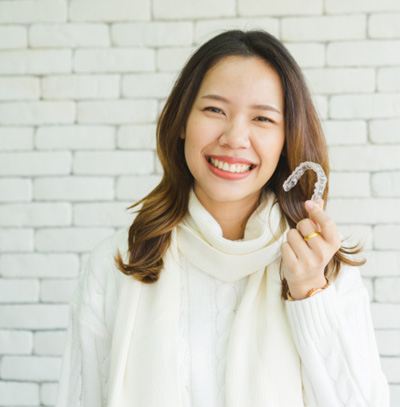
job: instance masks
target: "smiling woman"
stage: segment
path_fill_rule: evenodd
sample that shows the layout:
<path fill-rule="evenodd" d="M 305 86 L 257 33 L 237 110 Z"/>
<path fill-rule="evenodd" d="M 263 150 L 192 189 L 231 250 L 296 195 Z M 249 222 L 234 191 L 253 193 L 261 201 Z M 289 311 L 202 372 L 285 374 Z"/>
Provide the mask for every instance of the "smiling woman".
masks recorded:
<path fill-rule="evenodd" d="M 223 58 L 206 72 L 187 120 L 186 128 L 181 136 L 185 141 L 185 158 L 189 169 L 195 180 L 194 191 L 199 199 L 221 226 L 225 237 L 234 240 L 242 238 L 247 221 L 257 204 L 261 190 L 271 177 L 278 164 L 285 140 L 284 118 L 280 112 L 284 109 L 283 92 L 279 75 L 262 57 L 233 56 Z M 254 164 L 254 168 L 230 166 L 234 162 L 242 162 Z M 217 160 L 210 164 L 202 157 L 211 157 Z M 212 99 L 214 106 L 208 106 Z"/>
<path fill-rule="evenodd" d="M 303 205 L 314 190 L 314 172 L 305 173 L 294 188 L 287 192 L 281 186 L 300 162 L 311 161 L 320 164 L 328 179 L 322 198 L 327 202 L 329 181 L 328 152 L 321 126 L 300 68 L 281 42 L 264 30 L 231 30 L 219 34 L 200 46 L 185 64 L 168 97 L 157 124 L 157 153 L 163 169 L 163 179 L 149 194 L 128 208 L 138 207 L 131 225 L 100 243 L 92 252 L 74 297 L 60 383 L 57 407 L 160 407 L 222 406 L 237 407 L 285 407 L 370 406 L 389 407 L 388 385 L 381 368 L 369 306 L 368 292 L 362 281 L 358 266 L 364 262 L 346 257 L 360 251 L 359 247 L 347 248 L 343 246 L 334 222 L 325 212 L 323 205 L 309 209 Z"/>

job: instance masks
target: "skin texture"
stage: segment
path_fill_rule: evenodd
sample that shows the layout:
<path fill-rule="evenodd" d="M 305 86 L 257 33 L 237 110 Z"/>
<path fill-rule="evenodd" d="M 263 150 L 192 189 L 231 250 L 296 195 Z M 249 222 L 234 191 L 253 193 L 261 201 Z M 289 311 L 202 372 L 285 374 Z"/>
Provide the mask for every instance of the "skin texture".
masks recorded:
<path fill-rule="evenodd" d="M 194 192 L 202 204 L 217 221 L 221 227 L 225 238 L 235 240 L 243 238 L 245 227 L 248 219 L 257 206 L 261 189 L 274 173 L 284 146 L 284 98 L 279 76 L 265 61 L 257 57 L 228 56 L 218 62 L 205 76 L 190 112 L 185 132 L 181 136 L 185 141 L 184 153 L 187 164 L 194 178 Z M 308 211 L 309 217 L 301 220 L 294 229 L 289 230 L 286 243 L 282 245 L 281 250 L 285 276 L 293 299 L 302 299 L 311 288 L 321 287 L 325 285 L 324 268 L 339 248 L 341 242 L 336 225 L 324 211 L 322 205 Z M 204 155 L 224 155 L 244 158 L 258 165 L 249 176 L 241 180 L 225 180 L 211 173 Z M 248 107 L 255 104 L 273 105 L 279 112 Z M 215 94 L 225 97 L 230 103 L 218 100 L 205 99 L 201 96 Z M 302 237 L 318 230 L 322 234 L 306 241 Z"/>
<path fill-rule="evenodd" d="M 223 59 L 206 74 L 190 113 L 185 132 L 185 156 L 187 164 L 195 180 L 194 191 L 199 200 L 220 224 L 225 238 L 235 240 L 242 238 L 248 218 L 257 206 L 261 188 L 272 175 L 277 165 L 284 143 L 283 115 L 275 112 L 248 108 L 253 104 L 269 104 L 283 112 L 283 95 L 279 75 L 261 59 L 252 57 L 229 56 Z M 233 181 L 220 178 L 211 172 L 204 157 L 205 154 L 234 156 L 244 158 L 258 165 L 246 179 Z M 202 95 L 217 94 L 229 99 L 230 104 L 216 100 L 202 99 Z"/>
<path fill-rule="evenodd" d="M 287 237 L 287 241 L 282 244 L 281 249 L 284 275 L 288 283 L 290 294 L 295 299 L 303 299 L 311 288 L 316 288 L 323 287 L 326 282 L 324 274 L 324 269 L 333 256 L 340 249 L 341 241 L 338 229 L 334 221 L 327 214 L 323 208 L 323 199 L 310 210 L 306 203 L 311 202 L 306 200 L 305 207 L 310 217 L 301 220 L 296 224 L 296 228 L 291 228 L 288 232 Z M 309 240 L 305 241 L 303 237 L 313 233 L 315 230 L 321 234 L 314 237 Z"/>

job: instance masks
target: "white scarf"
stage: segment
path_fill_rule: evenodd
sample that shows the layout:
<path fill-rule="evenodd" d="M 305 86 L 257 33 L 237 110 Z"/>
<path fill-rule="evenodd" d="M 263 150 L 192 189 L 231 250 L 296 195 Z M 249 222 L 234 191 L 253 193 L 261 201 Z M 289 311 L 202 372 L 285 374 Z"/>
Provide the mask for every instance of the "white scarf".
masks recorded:
<path fill-rule="evenodd" d="M 286 237 L 289 227 L 285 219 L 286 229 L 278 240 L 274 240 L 271 228 L 276 234 L 279 230 L 280 212 L 277 203 L 272 207 L 276 195 L 271 191 L 263 193 L 261 203 L 248 219 L 243 240 L 234 241 L 224 238 L 221 227 L 200 202 L 192 189 L 190 195 L 187 215 L 172 233 L 172 242 L 164 258 L 164 267 L 157 282 L 152 284 L 143 284 L 124 274 L 117 311 L 112 343 L 108 400 L 107 407 L 184 407 L 183 385 L 179 364 L 179 351 L 180 275 L 179 271 L 181 251 L 191 258 L 200 269 L 218 279 L 231 282 L 249 275 L 249 279 L 233 321 L 227 348 L 225 382 L 225 403 L 227 407 L 304 407 L 302 389 L 300 359 L 293 341 L 286 315 L 284 302 L 280 299 L 281 283 L 279 274 L 280 248 Z M 121 253 L 127 261 L 126 247 Z"/>

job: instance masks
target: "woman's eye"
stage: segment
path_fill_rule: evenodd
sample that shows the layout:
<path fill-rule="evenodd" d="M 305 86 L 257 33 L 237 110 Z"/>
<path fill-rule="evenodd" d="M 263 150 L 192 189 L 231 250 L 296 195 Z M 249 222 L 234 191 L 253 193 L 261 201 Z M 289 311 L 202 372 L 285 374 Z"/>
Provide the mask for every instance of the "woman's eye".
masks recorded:
<path fill-rule="evenodd" d="M 222 112 L 222 110 L 216 107 L 210 106 L 208 107 L 207 107 L 203 110 L 209 110 L 214 109 L 219 111 Z"/>
<path fill-rule="evenodd" d="M 209 106 L 203 109 L 206 111 L 218 111 L 215 113 L 222 112 L 222 110 L 216 107 L 212 106 Z M 257 116 L 257 118 L 259 118 L 263 119 L 262 122 L 266 122 L 275 123 L 272 120 L 266 117 L 262 116 Z"/>
<path fill-rule="evenodd" d="M 262 116 L 258 116 L 258 118 L 261 118 L 266 120 L 261 120 L 261 121 L 265 122 L 269 121 L 268 122 L 274 123 L 272 120 L 266 117 Z"/>

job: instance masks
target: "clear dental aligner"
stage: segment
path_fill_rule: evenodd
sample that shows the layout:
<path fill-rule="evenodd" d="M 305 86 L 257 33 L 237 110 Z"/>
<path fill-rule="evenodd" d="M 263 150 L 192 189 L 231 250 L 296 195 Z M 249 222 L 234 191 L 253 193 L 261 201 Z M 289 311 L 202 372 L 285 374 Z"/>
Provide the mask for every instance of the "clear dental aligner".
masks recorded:
<path fill-rule="evenodd" d="M 305 161 L 298 165 L 292 173 L 286 180 L 283 184 L 283 188 L 286 192 L 293 188 L 304 173 L 308 169 L 314 170 L 317 175 L 317 182 L 315 183 L 314 192 L 310 200 L 316 201 L 322 197 L 326 184 L 327 178 L 321 166 L 315 162 L 309 161 Z"/>

